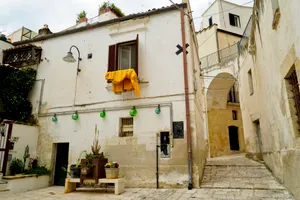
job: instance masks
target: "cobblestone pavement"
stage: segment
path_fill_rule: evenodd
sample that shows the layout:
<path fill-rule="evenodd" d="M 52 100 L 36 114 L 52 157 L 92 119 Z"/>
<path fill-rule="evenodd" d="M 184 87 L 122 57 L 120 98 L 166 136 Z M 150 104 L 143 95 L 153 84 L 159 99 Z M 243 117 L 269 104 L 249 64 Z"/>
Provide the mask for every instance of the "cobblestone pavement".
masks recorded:
<path fill-rule="evenodd" d="M 284 187 L 280 185 L 264 165 L 250 160 L 242 156 L 231 156 L 231 157 L 212 159 L 208 161 L 205 169 L 203 182 L 201 188 L 192 190 L 182 189 L 144 189 L 126 188 L 125 193 L 118 195 L 114 195 L 113 192 L 97 191 L 92 191 L 82 190 L 67 194 L 63 194 L 64 188 L 62 187 L 51 187 L 43 189 L 16 194 L 4 193 L 0 193 L 0 199 L 7 200 L 92 200 L 102 200 L 106 199 L 113 200 L 184 200 L 192 199 L 207 200 L 229 199 L 248 200 L 293 200 L 293 197 L 286 191 Z"/>

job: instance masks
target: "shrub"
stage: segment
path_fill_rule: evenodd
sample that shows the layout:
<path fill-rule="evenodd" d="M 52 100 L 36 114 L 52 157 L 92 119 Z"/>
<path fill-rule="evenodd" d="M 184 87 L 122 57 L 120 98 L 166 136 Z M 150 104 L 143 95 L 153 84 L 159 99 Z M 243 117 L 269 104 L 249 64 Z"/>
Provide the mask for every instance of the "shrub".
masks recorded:
<path fill-rule="evenodd" d="M 48 175 L 52 172 L 51 171 L 44 167 L 35 167 L 37 168 L 33 168 L 25 171 L 24 173 L 27 174 L 34 174 L 38 176 L 44 175 Z"/>
<path fill-rule="evenodd" d="M 11 161 L 10 166 L 10 171 L 11 175 L 13 175 L 18 174 L 23 172 L 23 169 L 24 165 L 22 160 L 15 158 Z"/>

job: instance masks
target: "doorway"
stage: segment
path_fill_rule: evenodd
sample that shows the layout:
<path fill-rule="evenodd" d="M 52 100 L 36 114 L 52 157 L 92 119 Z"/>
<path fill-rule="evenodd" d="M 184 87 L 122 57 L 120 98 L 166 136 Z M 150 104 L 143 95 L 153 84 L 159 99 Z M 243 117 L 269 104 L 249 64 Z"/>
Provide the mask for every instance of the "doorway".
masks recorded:
<path fill-rule="evenodd" d="M 230 126 L 228 127 L 229 133 L 230 149 L 231 150 L 235 151 L 239 151 L 240 149 L 239 142 L 238 131 L 238 127 L 234 126 Z"/>
<path fill-rule="evenodd" d="M 262 153 L 262 142 L 260 128 L 260 124 L 259 120 L 257 120 L 253 122 L 255 127 L 255 131 L 257 136 L 259 151 L 259 153 Z"/>
<path fill-rule="evenodd" d="M 64 186 L 65 185 L 65 181 L 67 174 L 66 170 L 64 170 L 68 168 L 68 161 L 69 147 L 69 143 L 57 143 L 56 146 L 56 155 L 54 180 L 54 185 Z"/>

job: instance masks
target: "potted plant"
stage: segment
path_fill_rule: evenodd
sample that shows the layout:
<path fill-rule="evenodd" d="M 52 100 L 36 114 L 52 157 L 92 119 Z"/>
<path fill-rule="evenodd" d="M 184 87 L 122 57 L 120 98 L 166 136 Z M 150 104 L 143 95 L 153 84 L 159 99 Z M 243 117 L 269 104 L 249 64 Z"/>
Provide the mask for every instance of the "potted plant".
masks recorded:
<path fill-rule="evenodd" d="M 106 177 L 108 179 L 117 179 L 119 176 L 119 164 L 117 162 L 113 162 L 111 163 L 106 163 L 105 167 Z"/>
<path fill-rule="evenodd" d="M 107 162 L 107 158 L 105 158 L 103 152 L 100 152 L 101 147 L 99 143 L 99 130 L 97 129 L 97 125 L 95 125 L 94 139 L 91 148 L 92 153 L 86 153 L 85 159 L 81 159 L 81 166 L 83 170 L 81 170 L 81 181 L 87 177 L 92 177 L 97 182 L 99 178 L 105 178 L 105 171 L 104 167 Z"/>
<path fill-rule="evenodd" d="M 121 17 L 125 16 L 125 15 L 119 7 L 117 7 L 113 2 L 112 4 L 108 2 L 103 2 L 99 7 L 99 15 L 100 15 L 106 12 L 110 11 L 112 12 L 119 17 Z"/>
<path fill-rule="evenodd" d="M 80 23 L 85 21 L 86 22 L 88 20 L 86 16 L 87 16 L 86 10 L 85 12 L 84 10 L 78 14 L 77 15 L 77 22 Z"/>
<path fill-rule="evenodd" d="M 80 154 L 80 155 L 77 160 L 77 163 L 76 164 L 72 164 L 70 167 L 70 174 L 71 178 L 78 178 L 80 177 L 81 169 L 81 164 L 80 166 L 81 158 L 83 153 L 87 153 L 86 152 L 84 149 Z"/>

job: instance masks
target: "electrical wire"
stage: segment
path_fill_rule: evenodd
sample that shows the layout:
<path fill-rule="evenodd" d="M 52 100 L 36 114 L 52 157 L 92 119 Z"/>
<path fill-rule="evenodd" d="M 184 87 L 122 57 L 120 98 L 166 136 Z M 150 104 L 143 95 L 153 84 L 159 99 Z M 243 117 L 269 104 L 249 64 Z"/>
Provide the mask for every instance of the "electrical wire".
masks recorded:
<path fill-rule="evenodd" d="M 252 1 L 254 0 L 247 2 L 243 4 L 241 4 L 230 9 L 224 10 L 220 12 L 211 14 L 209 15 L 205 15 L 198 17 L 193 18 L 193 19 L 197 19 L 205 17 L 217 15 L 223 12 L 229 11 L 237 8 L 241 6 L 243 6 L 251 3 L 255 1 Z"/>

